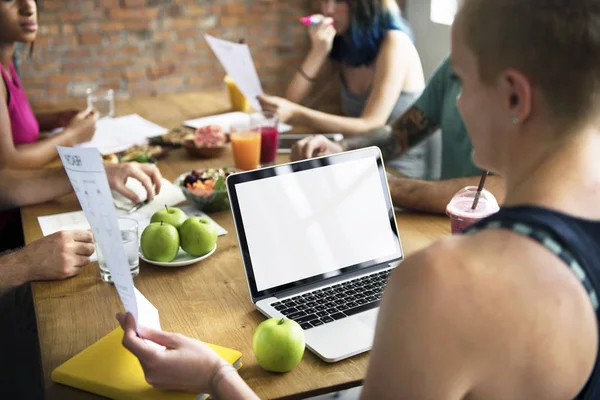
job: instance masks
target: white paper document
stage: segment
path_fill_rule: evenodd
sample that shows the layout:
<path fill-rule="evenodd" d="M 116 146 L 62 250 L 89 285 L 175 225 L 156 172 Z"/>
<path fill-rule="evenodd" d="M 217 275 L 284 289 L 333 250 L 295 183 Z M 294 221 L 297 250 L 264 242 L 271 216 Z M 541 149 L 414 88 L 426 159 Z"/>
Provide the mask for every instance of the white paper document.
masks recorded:
<path fill-rule="evenodd" d="M 184 121 L 184 125 L 195 129 L 209 125 L 219 125 L 226 133 L 230 132 L 230 128 L 231 124 L 249 121 L 249 114 L 241 112 L 231 112 L 217 115 L 204 117 L 190 120 Z M 294 128 L 290 125 L 279 122 L 278 129 L 279 133 L 288 132 Z"/>
<path fill-rule="evenodd" d="M 210 35 L 206 34 L 204 36 L 213 52 L 220 62 L 226 71 L 227 75 L 231 77 L 241 92 L 256 110 L 262 109 L 256 97 L 264 94 L 262 87 L 255 68 L 249 48 L 246 44 L 240 44 L 216 38 Z"/>
<path fill-rule="evenodd" d="M 104 255 L 115 287 L 124 306 L 125 310 L 133 315 L 138 325 L 152 327 L 157 325 L 158 311 L 154 312 L 146 303 L 143 312 L 140 312 L 125 250 L 123 246 L 115 208 L 103 163 L 97 149 L 57 147 L 62 162 L 88 222 L 94 235 L 94 239 Z"/>
<path fill-rule="evenodd" d="M 148 138 L 161 135 L 167 133 L 168 129 L 147 120 L 136 114 L 133 114 L 116 118 L 107 118 L 99 120 L 96 125 L 96 131 L 91 141 L 74 146 L 77 147 L 95 147 L 103 155 L 119 152 L 127 149 L 136 145 L 144 145 L 148 143 Z"/>

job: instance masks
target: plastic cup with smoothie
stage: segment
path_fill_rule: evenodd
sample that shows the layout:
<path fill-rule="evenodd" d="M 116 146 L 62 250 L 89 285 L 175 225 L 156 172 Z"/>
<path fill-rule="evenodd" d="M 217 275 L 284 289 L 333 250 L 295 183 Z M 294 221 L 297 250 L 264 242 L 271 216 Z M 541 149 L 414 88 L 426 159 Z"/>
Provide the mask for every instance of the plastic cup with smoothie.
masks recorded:
<path fill-rule="evenodd" d="M 495 197 L 488 191 L 483 189 L 480 195 L 479 200 L 475 209 L 472 208 L 475 197 L 477 193 L 477 187 L 473 186 L 469 186 L 456 193 L 447 206 L 446 213 L 450 217 L 452 235 L 462 232 L 477 222 L 499 211 L 499 206 Z"/>
<path fill-rule="evenodd" d="M 279 120 L 277 115 L 275 113 L 268 111 L 263 111 L 252 114 L 252 124 L 261 132 L 261 150 L 260 163 L 262 167 L 273 165 L 276 159 L 278 147 L 278 124 Z"/>

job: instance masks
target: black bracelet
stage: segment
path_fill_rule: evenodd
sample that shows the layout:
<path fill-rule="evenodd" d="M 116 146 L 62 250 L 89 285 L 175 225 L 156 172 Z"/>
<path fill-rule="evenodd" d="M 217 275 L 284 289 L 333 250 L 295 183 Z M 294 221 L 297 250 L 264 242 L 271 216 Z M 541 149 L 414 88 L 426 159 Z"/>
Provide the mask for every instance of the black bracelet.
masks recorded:
<path fill-rule="evenodd" d="M 312 83 L 316 82 L 317 80 L 316 78 L 312 78 L 305 73 L 302 68 L 303 67 L 299 67 L 298 69 L 298 73 L 304 78 L 307 80 Z"/>

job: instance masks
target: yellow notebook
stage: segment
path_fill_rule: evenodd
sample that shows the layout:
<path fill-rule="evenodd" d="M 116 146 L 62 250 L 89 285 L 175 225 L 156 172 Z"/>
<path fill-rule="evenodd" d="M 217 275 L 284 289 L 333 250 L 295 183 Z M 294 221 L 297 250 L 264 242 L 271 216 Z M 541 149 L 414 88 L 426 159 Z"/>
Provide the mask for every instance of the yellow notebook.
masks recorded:
<path fill-rule="evenodd" d="M 142 368 L 137 358 L 122 346 L 123 330 L 119 327 L 55 369 L 51 375 L 52 381 L 117 400 L 192 400 L 209 397 L 190 393 L 167 391 L 162 391 L 154 388 L 146 382 Z M 222 358 L 239 369 L 241 365 L 241 352 L 231 349 L 209 344 Z"/>

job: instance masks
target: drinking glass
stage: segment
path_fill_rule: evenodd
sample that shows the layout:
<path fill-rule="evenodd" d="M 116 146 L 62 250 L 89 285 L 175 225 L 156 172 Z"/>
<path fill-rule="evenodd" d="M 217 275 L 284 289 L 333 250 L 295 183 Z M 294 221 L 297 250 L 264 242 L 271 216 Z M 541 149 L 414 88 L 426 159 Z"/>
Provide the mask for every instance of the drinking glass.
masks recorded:
<path fill-rule="evenodd" d="M 278 146 L 278 125 L 279 121 L 278 117 L 274 112 L 268 111 L 262 111 L 252 114 L 251 117 L 252 125 L 260 131 L 261 135 L 261 152 L 260 161 L 261 167 L 270 166 L 274 164 L 276 159 Z"/>
<path fill-rule="evenodd" d="M 138 224 L 136 220 L 130 218 L 118 217 L 118 223 L 121 237 L 131 274 L 133 278 L 139 274 L 139 253 Z M 105 282 L 112 282 L 111 274 L 99 246 L 96 243 L 95 245 L 98 258 L 98 262 L 101 279 Z"/>
<path fill-rule="evenodd" d="M 236 122 L 231 124 L 230 135 L 230 139 L 232 147 L 234 162 L 236 168 L 242 170 L 253 170 L 259 167 L 261 151 L 261 134 L 258 128 L 253 126 L 249 115 L 247 120 Z"/>
<path fill-rule="evenodd" d="M 95 91 L 90 88 L 88 88 L 86 92 L 87 96 L 87 104 L 88 108 L 97 110 L 99 114 L 99 118 L 114 118 L 115 114 L 114 91 L 111 89 L 107 91 Z"/>

